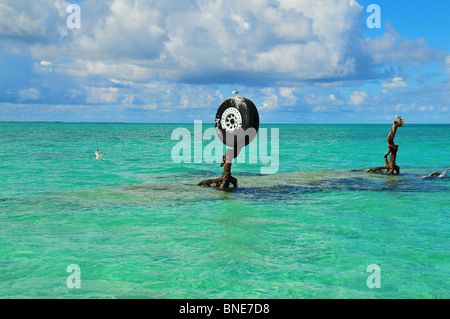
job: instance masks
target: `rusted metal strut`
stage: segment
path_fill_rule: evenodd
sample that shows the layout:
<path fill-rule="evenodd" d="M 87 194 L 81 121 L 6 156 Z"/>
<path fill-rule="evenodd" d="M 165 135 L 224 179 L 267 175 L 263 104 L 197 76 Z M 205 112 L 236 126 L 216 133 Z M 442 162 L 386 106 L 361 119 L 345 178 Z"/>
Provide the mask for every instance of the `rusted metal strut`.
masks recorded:
<path fill-rule="evenodd" d="M 226 190 L 230 188 L 230 184 L 232 184 L 234 188 L 238 188 L 238 182 L 236 178 L 231 175 L 231 171 L 232 161 L 237 155 L 234 149 L 227 149 L 226 153 L 223 157 L 221 165 L 219 165 L 225 167 L 221 177 L 215 179 L 211 179 L 205 180 L 196 185 L 200 186 L 213 187 L 218 187 L 222 190 Z"/>
<path fill-rule="evenodd" d="M 402 127 L 404 124 L 404 120 L 399 117 L 394 123 L 388 136 L 388 150 L 384 156 L 385 162 L 385 166 L 372 168 L 363 172 L 378 173 L 385 173 L 382 171 L 387 170 L 386 174 L 391 175 L 396 175 L 400 174 L 400 167 L 396 165 L 396 158 L 399 146 L 399 145 L 394 143 L 395 134 L 396 134 L 398 127 Z M 388 162 L 389 153 L 391 155 Z"/>

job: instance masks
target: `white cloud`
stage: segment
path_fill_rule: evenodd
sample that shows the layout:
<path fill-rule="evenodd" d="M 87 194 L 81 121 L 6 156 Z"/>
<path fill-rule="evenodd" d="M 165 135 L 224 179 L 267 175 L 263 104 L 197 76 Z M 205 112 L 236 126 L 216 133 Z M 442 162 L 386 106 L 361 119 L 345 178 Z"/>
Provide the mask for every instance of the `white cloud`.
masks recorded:
<path fill-rule="evenodd" d="M 128 107 L 129 109 L 146 110 L 156 110 L 158 108 L 156 104 L 153 104 L 149 105 L 131 105 Z M 122 103 L 125 104 L 127 103 Z"/>
<path fill-rule="evenodd" d="M 114 78 L 121 78 L 121 81 L 143 81 L 153 77 L 155 73 L 152 69 L 141 65 L 126 63 L 122 63 L 119 61 L 103 61 L 81 60 L 77 60 L 69 64 L 60 64 L 57 69 L 59 72 L 66 73 L 72 76 L 78 77 L 99 76 L 103 76 L 109 79 Z"/>
<path fill-rule="evenodd" d="M 18 36 L 23 33 L 38 37 L 31 29 L 39 30 L 39 36 L 49 36 L 55 30 L 45 26 L 51 21 L 66 32 L 58 32 L 58 41 L 36 43 L 30 48 L 34 56 L 43 60 L 54 61 L 64 59 L 77 63 L 62 66 L 57 70 L 79 77 L 93 74 L 119 78 L 119 73 L 127 75 L 127 80 L 148 80 L 156 76 L 175 81 L 197 81 L 210 82 L 211 74 L 216 74 L 215 79 L 222 79 L 221 74 L 249 72 L 256 75 L 245 80 L 258 81 L 257 75 L 263 72 L 273 79 L 300 81 L 353 75 L 355 71 L 355 60 L 350 54 L 348 47 L 354 45 L 354 35 L 359 27 L 359 19 L 362 8 L 354 2 L 346 0 L 290 1 L 280 1 L 277 5 L 266 0 L 256 1 L 211 1 L 199 2 L 190 0 L 163 2 L 124 0 L 113 0 L 106 2 L 85 1 L 81 3 L 82 25 L 81 29 L 69 32 L 65 26 L 64 1 L 37 0 L 34 5 L 38 24 L 26 32 L 9 30 L 8 34 Z M 20 18 L 19 4 L 2 5 L 12 18 Z M 19 26 L 31 25 L 19 19 Z M 146 71 L 136 72 L 137 68 Z"/>
<path fill-rule="evenodd" d="M 340 110 L 339 108 L 335 106 L 325 105 L 321 105 L 314 107 L 312 110 L 313 113 L 326 113 L 335 112 L 339 112 Z"/>
<path fill-rule="evenodd" d="M 363 7 L 354 0 L 228 0 L 173 0 L 169 1 L 113 0 L 100 1 L 86 0 L 80 2 L 82 21 L 81 29 L 67 29 L 66 24 L 68 2 L 60 0 L 0 1 L 0 52 L 19 60 L 19 55 L 31 54 L 33 83 L 14 89 L 5 86 L 3 100 L 9 102 L 14 99 L 22 101 L 48 100 L 51 94 L 60 94 L 56 103 L 83 103 L 110 104 L 137 109 L 150 109 L 158 104 L 158 110 L 203 109 L 213 113 L 230 92 L 218 91 L 219 84 L 227 84 L 253 98 L 258 106 L 268 111 L 276 111 L 282 108 L 320 112 L 343 111 L 367 111 L 370 107 L 353 107 L 367 104 L 369 89 L 383 89 L 381 97 L 370 95 L 370 106 L 379 110 L 403 103 L 402 110 L 409 106 L 413 98 L 394 94 L 394 90 L 408 87 L 407 81 L 394 73 L 411 72 L 405 68 L 438 60 L 442 72 L 450 73 L 450 55 L 431 48 L 425 39 L 404 39 L 389 25 L 383 35 L 376 38 L 364 38 Z M 422 90 L 424 99 L 415 101 L 419 105 L 432 105 L 438 110 L 447 105 L 448 80 L 444 85 L 435 83 L 433 88 Z M 360 86 L 367 77 L 374 80 L 364 92 Z M 345 87 L 351 94 L 344 94 L 338 87 Z M 440 101 L 433 105 L 430 97 Z M 382 87 L 375 87 L 380 79 Z"/>
<path fill-rule="evenodd" d="M 150 2 L 144 1 L 118 0 L 114 0 L 109 9 L 105 17 L 99 17 L 98 21 L 92 30 L 88 30 L 80 37 L 76 39 L 76 45 L 82 50 L 83 54 L 95 58 L 107 59 L 109 58 L 118 59 L 124 57 L 130 59 L 150 59 L 158 57 L 163 47 L 163 43 L 166 38 L 166 32 L 162 25 L 162 17 L 159 10 L 155 10 Z M 83 18 L 85 13 L 90 14 L 82 8 Z"/>
<path fill-rule="evenodd" d="M 362 76 L 369 71 L 357 69 L 368 57 L 378 64 L 393 63 L 418 63 L 432 60 L 436 55 L 423 39 L 413 40 L 403 39 L 391 28 L 377 39 L 361 38 L 363 25 L 360 20 L 364 8 L 353 0 L 281 0 L 274 2 L 267 0 L 237 1 L 214 1 L 174 0 L 166 2 L 125 0 L 81 1 L 82 28 L 77 30 L 68 30 L 65 25 L 67 14 L 64 9 L 70 3 L 60 0 L 36 0 L 30 5 L 21 0 L 0 5 L 0 36 L 34 38 L 31 50 L 33 56 L 43 61 L 62 61 L 55 70 L 77 77 L 84 77 L 94 75 L 133 81 L 146 81 L 157 78 L 164 80 L 188 83 L 234 82 L 255 83 L 266 81 L 293 84 L 306 81 L 331 81 Z M 53 41 L 39 41 L 42 37 Z"/>
<path fill-rule="evenodd" d="M 445 65 L 446 73 L 450 75 L 450 55 L 447 55 L 445 61 Z"/>
<path fill-rule="evenodd" d="M 386 81 L 382 83 L 382 87 L 386 89 L 399 88 L 405 87 L 409 86 L 405 83 L 402 77 L 397 77 L 399 76 L 395 77 L 392 80 Z"/>
<path fill-rule="evenodd" d="M 133 105 L 134 101 L 136 96 L 133 94 L 125 94 L 124 98 L 122 100 L 122 104 L 127 105 Z"/>
<path fill-rule="evenodd" d="M 357 106 L 363 104 L 365 100 L 366 100 L 368 96 L 366 92 L 364 91 L 354 91 L 350 96 L 350 103 Z"/>
<path fill-rule="evenodd" d="M 39 63 L 34 63 L 33 68 L 34 72 L 41 74 L 50 72 L 54 72 L 53 71 L 52 63 L 48 61 L 42 61 L 38 64 Z"/>
<path fill-rule="evenodd" d="M 12 5 L 2 1 L 0 4 L 0 36 L 9 37 L 25 38 L 34 37 L 40 37 L 45 35 L 45 15 L 41 15 L 38 7 L 31 5 L 27 5 L 22 1 L 17 1 Z"/>
<path fill-rule="evenodd" d="M 279 107 L 278 97 L 275 93 L 275 92 L 274 88 L 265 88 L 260 91 L 264 94 L 263 101 L 261 109 L 272 110 L 278 109 Z"/>
<path fill-rule="evenodd" d="M 419 106 L 419 111 L 422 112 L 429 112 L 434 111 L 434 107 L 432 106 L 421 106 L 420 108 Z"/>
<path fill-rule="evenodd" d="M 21 42 L 30 43 L 48 43 L 51 41 L 58 41 L 62 38 L 67 35 L 66 20 L 61 18 L 61 8 L 66 8 L 68 4 L 66 1 L 58 0 L 35 0 L 31 2 L 24 0 L 16 0 L 14 1 L 4 1 L 0 2 L 0 38 L 4 38 Z"/>
<path fill-rule="evenodd" d="M 406 103 L 408 104 L 403 103 L 399 103 L 394 107 L 397 112 L 407 113 L 410 112 L 415 111 L 417 108 L 415 103 Z"/>
<path fill-rule="evenodd" d="M 27 89 L 23 89 L 19 91 L 19 100 L 22 101 L 37 100 L 41 98 L 41 92 L 38 90 L 34 88 L 31 88 Z"/>
<path fill-rule="evenodd" d="M 250 24 L 247 22 L 240 16 L 236 14 L 234 14 L 230 17 L 237 23 L 238 26 L 236 30 L 237 30 L 237 32 L 241 34 L 249 30 L 250 30 Z"/>
<path fill-rule="evenodd" d="M 118 90 L 118 88 L 109 87 L 105 88 L 90 87 L 86 88 L 88 92 L 86 103 L 99 104 L 111 104 L 116 103 L 119 97 Z"/>
<path fill-rule="evenodd" d="M 127 81 L 114 79 L 110 79 L 110 81 L 116 85 L 123 87 L 129 87 L 133 85 L 133 82 L 131 81 Z"/>
<path fill-rule="evenodd" d="M 376 38 L 365 38 L 360 40 L 362 51 L 370 57 L 375 64 L 382 65 L 388 65 L 397 64 L 405 66 L 410 65 L 418 65 L 434 61 L 440 60 L 445 51 L 441 50 L 434 50 L 428 46 L 428 44 L 425 38 L 419 38 L 415 40 L 402 38 L 389 24 L 386 27 L 386 31 L 383 35 Z"/>
<path fill-rule="evenodd" d="M 292 10 L 281 10 L 278 8 L 269 8 L 264 11 L 264 16 L 267 22 L 271 24 L 272 31 L 281 39 L 291 42 L 303 41 L 307 41 L 313 37 L 313 33 L 312 26 L 313 20 L 304 16 L 302 12 L 296 12 Z"/>
<path fill-rule="evenodd" d="M 79 30 L 68 30 L 65 25 L 67 14 L 65 10 L 69 2 L 58 0 L 35 0 L 32 5 L 23 0 L 0 3 L 0 37 L 33 39 L 30 49 L 33 55 L 43 61 L 64 61 L 57 70 L 78 77 L 97 75 L 135 81 L 143 81 L 156 78 L 181 82 L 209 83 L 218 81 L 257 82 L 266 80 L 296 84 L 305 81 L 333 81 L 361 76 L 358 66 L 368 57 L 377 64 L 398 63 L 402 64 L 428 62 L 437 57 L 438 53 L 430 49 L 424 39 L 413 40 L 403 39 L 391 28 L 380 37 L 373 39 L 361 37 L 363 25 L 360 20 L 364 8 L 354 0 L 281 0 L 274 2 L 267 0 L 237 1 L 196 1 L 192 0 L 152 1 L 118 0 L 81 2 L 82 26 Z"/>
<path fill-rule="evenodd" d="M 281 95 L 283 105 L 289 106 L 293 106 L 295 105 L 297 101 L 297 97 L 294 95 L 295 91 L 295 88 L 291 88 L 283 87 L 279 89 L 280 97 Z"/>

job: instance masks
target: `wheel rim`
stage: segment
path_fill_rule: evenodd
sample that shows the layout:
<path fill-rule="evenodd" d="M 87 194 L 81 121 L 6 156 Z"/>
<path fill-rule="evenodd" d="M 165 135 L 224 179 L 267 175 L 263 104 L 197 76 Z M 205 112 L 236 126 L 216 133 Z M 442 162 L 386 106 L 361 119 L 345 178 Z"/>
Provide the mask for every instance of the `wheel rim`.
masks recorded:
<path fill-rule="evenodd" d="M 221 121 L 221 125 L 223 129 L 230 133 L 232 133 L 236 130 L 242 128 L 242 119 L 241 114 L 238 109 L 232 107 L 225 110 L 222 116 Z"/>

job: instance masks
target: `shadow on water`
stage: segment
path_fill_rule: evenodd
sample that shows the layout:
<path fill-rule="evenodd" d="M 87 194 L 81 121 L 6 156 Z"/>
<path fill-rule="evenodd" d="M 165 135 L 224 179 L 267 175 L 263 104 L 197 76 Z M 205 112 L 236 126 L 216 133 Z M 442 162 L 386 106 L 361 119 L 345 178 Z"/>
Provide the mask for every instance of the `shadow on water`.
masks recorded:
<path fill-rule="evenodd" d="M 81 210 L 87 207 L 107 207 L 120 205 L 135 206 L 158 206 L 202 203 L 229 200 L 240 200 L 263 203 L 293 201 L 306 198 L 310 195 L 321 193 L 325 194 L 336 192 L 379 192 L 416 193 L 449 192 L 449 178 L 437 180 L 423 180 L 419 174 L 403 174 L 399 176 L 387 176 L 347 170 L 329 170 L 325 171 L 303 171 L 270 175 L 248 174 L 239 174 L 235 175 L 239 182 L 239 188 L 222 191 L 216 188 L 209 188 L 197 186 L 198 182 L 210 176 L 188 173 L 160 174 L 157 179 L 152 176 L 153 182 L 130 185 L 114 188 L 106 188 L 70 191 L 60 191 L 14 199 L 1 197 L 0 204 L 5 205 L 7 201 L 12 203 L 11 209 L 24 209 L 38 205 L 43 209 L 50 206 L 56 209 L 70 207 Z M 102 205 L 98 204 L 100 197 Z"/>
<path fill-rule="evenodd" d="M 235 175 L 239 182 L 239 188 L 222 191 L 216 188 L 201 187 L 196 184 L 206 177 L 196 174 L 166 174 L 153 182 L 142 184 L 129 185 L 115 188 L 106 188 L 71 191 L 61 191 L 16 198 L 0 198 L 2 206 L 9 205 L 11 210 L 27 210 L 38 207 L 42 210 L 49 209 L 65 210 L 69 207 L 79 210 L 104 207 L 129 206 L 160 206 L 203 203 L 209 202 L 212 206 L 217 201 L 249 201 L 257 203 L 267 203 L 303 200 L 307 200 L 308 196 L 321 193 L 325 195 L 339 192 L 404 193 L 447 193 L 449 189 L 449 177 L 436 180 L 425 180 L 418 174 L 402 174 L 398 176 L 390 176 L 345 170 L 330 170 L 326 171 L 306 171 L 286 173 L 281 173 L 274 175 L 260 175 L 243 174 Z M 99 205 L 99 198 L 103 199 Z"/>
<path fill-rule="evenodd" d="M 282 173 L 273 176 L 262 175 L 260 176 L 246 175 L 241 174 L 237 176 L 239 183 L 239 187 L 229 192 L 239 195 L 257 195 L 263 198 L 266 197 L 272 200 L 283 200 L 290 196 L 323 192 L 345 191 L 364 192 L 362 191 L 379 192 L 441 192 L 450 190 L 447 183 L 449 178 L 431 181 L 424 179 L 419 175 L 408 173 L 397 176 L 390 176 L 365 173 L 361 171 L 349 170 L 338 170 L 334 171 Z"/>

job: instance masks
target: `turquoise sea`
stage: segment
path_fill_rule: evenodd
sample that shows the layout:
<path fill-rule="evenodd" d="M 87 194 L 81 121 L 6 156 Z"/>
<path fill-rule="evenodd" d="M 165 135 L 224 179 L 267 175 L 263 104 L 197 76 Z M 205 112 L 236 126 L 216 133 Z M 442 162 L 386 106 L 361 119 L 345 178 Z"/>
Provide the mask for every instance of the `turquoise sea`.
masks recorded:
<path fill-rule="evenodd" d="M 232 172 L 239 182 L 239 189 L 228 192 L 194 186 L 201 180 L 221 176 L 222 168 L 216 163 L 173 163 L 170 152 L 177 142 L 171 139 L 172 130 L 182 127 L 195 131 L 192 124 L 26 123 L 0 123 L 0 298 L 296 298 L 450 298 L 450 256 L 450 174 L 440 180 L 425 180 L 420 177 L 450 167 L 450 125 L 406 125 L 398 130 L 394 141 L 400 145 L 397 162 L 401 169 L 401 176 L 384 176 L 357 171 L 385 164 L 383 156 L 387 149 L 386 141 L 391 125 L 266 125 L 262 128 L 279 128 L 279 171 L 272 175 L 260 175 L 261 162 L 233 164 Z M 80 266 L 81 288 L 69 289 L 67 267 L 73 264 Z M 380 288 L 369 289 L 367 267 L 374 264 L 380 267 Z M 92 160 L 96 146 L 104 156 L 104 161 Z"/>

